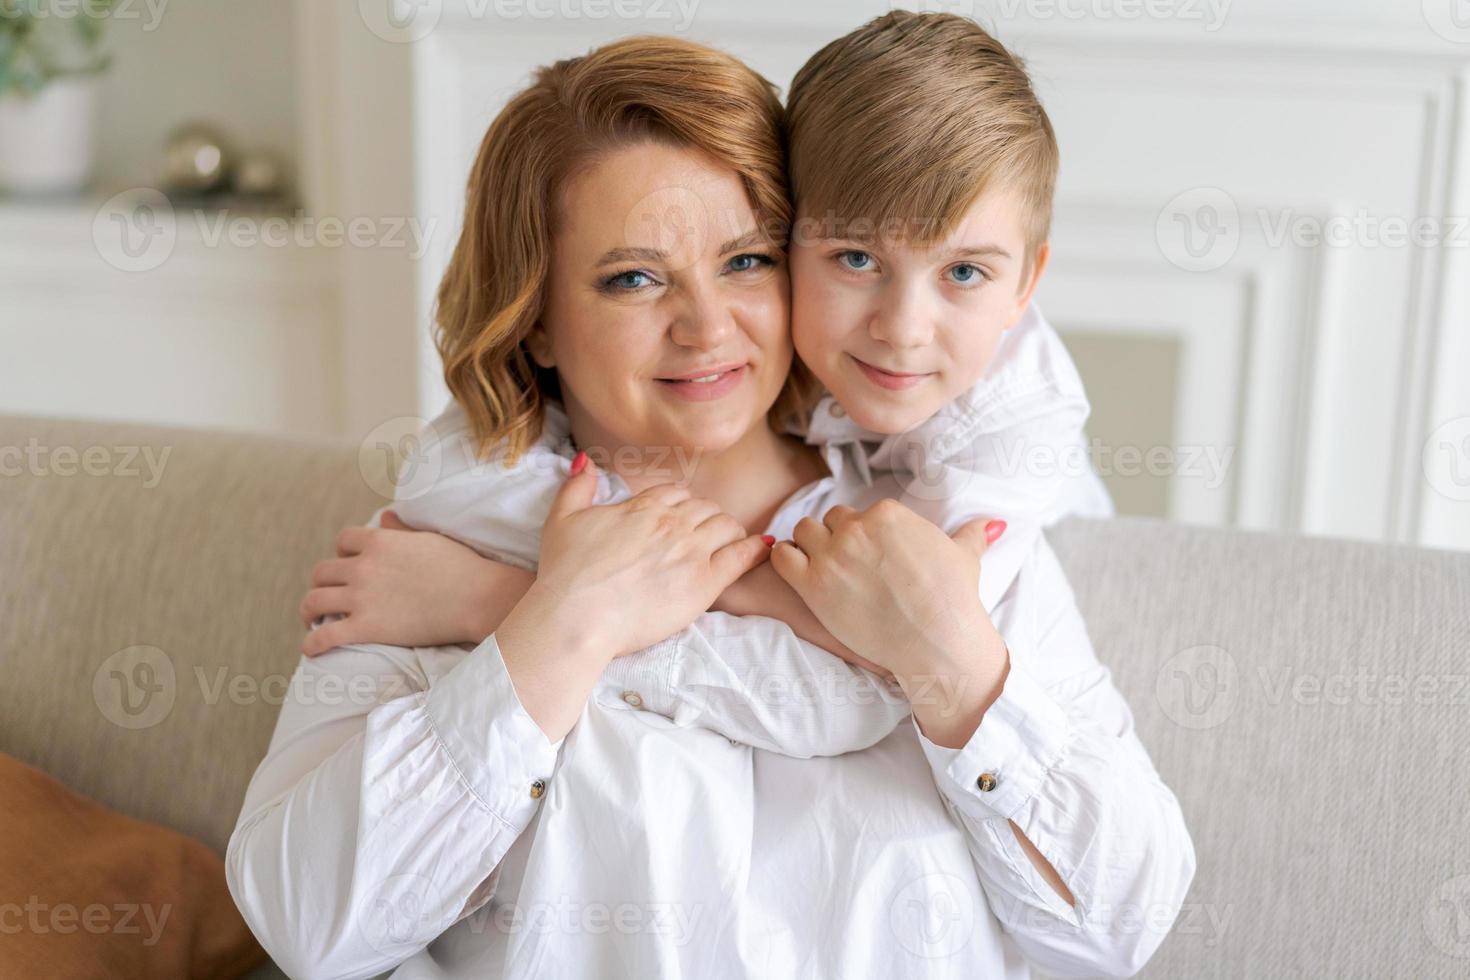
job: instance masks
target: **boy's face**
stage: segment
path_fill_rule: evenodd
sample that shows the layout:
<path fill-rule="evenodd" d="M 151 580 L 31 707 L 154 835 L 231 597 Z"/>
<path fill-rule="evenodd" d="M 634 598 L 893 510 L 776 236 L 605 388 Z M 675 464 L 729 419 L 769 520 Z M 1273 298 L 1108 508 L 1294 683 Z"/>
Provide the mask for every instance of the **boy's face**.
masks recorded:
<path fill-rule="evenodd" d="M 799 355 L 859 426 L 884 434 L 904 432 L 923 422 L 981 378 L 1003 334 L 1020 319 L 1046 264 L 1049 249 L 1043 244 L 1024 283 L 1021 279 L 1025 245 L 1020 197 L 1007 189 L 981 195 L 944 240 L 930 245 L 912 245 L 900 238 L 822 238 L 802 230 L 819 227 L 816 219 L 799 220 L 790 251 L 793 341 Z"/>

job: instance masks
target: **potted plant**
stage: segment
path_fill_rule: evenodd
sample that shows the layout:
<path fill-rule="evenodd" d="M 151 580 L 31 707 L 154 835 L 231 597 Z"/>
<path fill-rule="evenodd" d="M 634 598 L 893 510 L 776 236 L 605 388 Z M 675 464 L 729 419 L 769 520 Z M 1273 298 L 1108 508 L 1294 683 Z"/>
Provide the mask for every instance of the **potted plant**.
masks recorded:
<path fill-rule="evenodd" d="M 110 59 L 102 47 L 103 28 L 113 0 L 86 0 L 77 4 L 60 5 L 42 0 L 0 0 L 0 190 L 21 194 L 61 194 L 79 191 L 88 181 L 92 169 L 94 123 L 99 75 L 108 67 Z"/>

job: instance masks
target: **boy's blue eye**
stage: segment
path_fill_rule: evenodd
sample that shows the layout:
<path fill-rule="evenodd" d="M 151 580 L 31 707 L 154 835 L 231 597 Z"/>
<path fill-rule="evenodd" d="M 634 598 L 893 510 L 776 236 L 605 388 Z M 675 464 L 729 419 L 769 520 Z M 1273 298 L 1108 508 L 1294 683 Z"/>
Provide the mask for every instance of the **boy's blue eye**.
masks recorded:
<path fill-rule="evenodd" d="M 953 281 L 960 284 L 970 284 L 987 278 L 980 268 L 972 264 L 964 263 L 954 266 L 950 271 Z"/>
<path fill-rule="evenodd" d="M 838 256 L 839 263 L 853 271 L 862 271 L 870 266 L 873 258 L 868 253 L 858 250 L 848 250 L 841 252 Z"/>

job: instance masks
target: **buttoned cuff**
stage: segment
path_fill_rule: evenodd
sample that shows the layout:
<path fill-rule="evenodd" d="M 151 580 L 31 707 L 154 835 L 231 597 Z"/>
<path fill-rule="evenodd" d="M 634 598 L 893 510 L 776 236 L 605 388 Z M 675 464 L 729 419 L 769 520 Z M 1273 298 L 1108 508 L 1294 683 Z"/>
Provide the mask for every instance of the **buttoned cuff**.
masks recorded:
<path fill-rule="evenodd" d="M 1069 722 L 1064 710 L 1036 680 L 1012 660 L 1000 694 L 990 706 L 977 730 L 963 748 L 955 749 L 937 745 L 925 736 L 915 719 L 913 723 L 940 790 L 957 807 L 978 819 L 1011 819 L 1036 792 L 1061 755 L 1069 733 Z"/>
<path fill-rule="evenodd" d="M 605 704 L 649 711 L 671 719 L 675 718 L 678 702 L 676 672 L 680 654 L 679 633 L 635 654 L 614 658 L 606 667 L 598 683 L 596 696 Z"/>
<path fill-rule="evenodd" d="M 425 700 L 426 715 L 464 780 L 477 797 L 509 826 L 524 829 L 551 779 L 562 740 L 552 742 L 521 704 L 505 665 L 494 633 L 430 688 Z"/>

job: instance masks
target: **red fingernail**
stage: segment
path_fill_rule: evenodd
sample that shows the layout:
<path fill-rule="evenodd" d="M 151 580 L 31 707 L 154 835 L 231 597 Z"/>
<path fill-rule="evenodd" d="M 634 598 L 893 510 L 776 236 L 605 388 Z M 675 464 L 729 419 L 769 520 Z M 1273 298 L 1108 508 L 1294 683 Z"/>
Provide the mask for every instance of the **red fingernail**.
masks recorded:
<path fill-rule="evenodd" d="M 766 534 L 762 536 L 762 540 L 767 547 L 773 547 L 776 541 L 776 537 Z"/>
<path fill-rule="evenodd" d="M 1004 520 L 993 520 L 986 524 L 984 530 L 987 544 L 994 543 L 1003 533 L 1006 530 L 1007 524 Z"/>
<path fill-rule="evenodd" d="M 585 467 L 588 458 L 585 451 L 579 451 L 575 457 L 571 465 L 570 474 L 574 476 L 580 473 Z"/>

